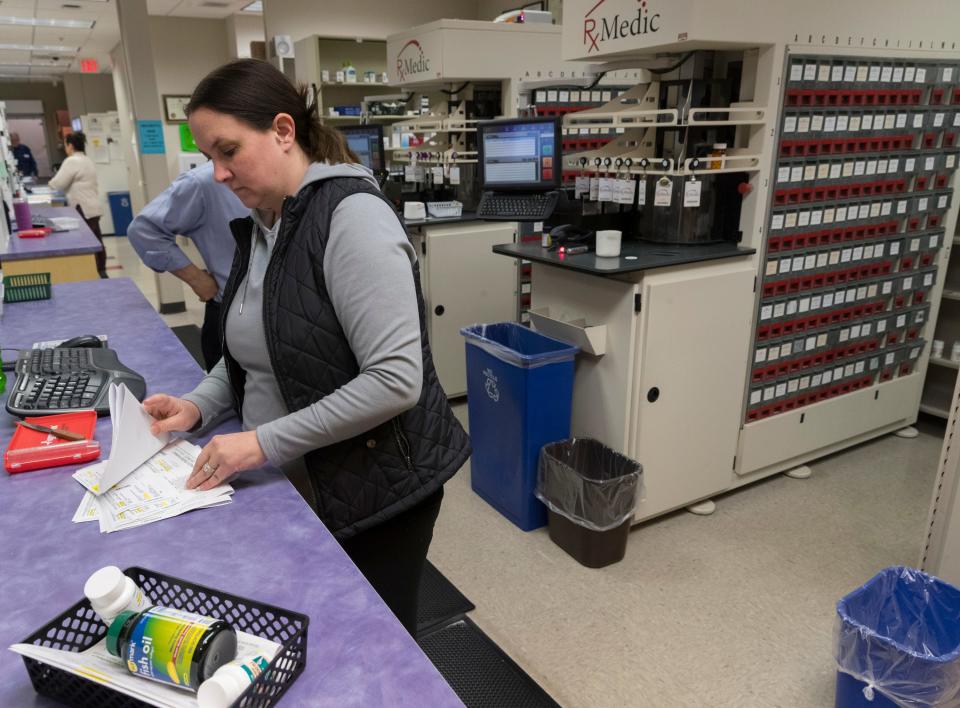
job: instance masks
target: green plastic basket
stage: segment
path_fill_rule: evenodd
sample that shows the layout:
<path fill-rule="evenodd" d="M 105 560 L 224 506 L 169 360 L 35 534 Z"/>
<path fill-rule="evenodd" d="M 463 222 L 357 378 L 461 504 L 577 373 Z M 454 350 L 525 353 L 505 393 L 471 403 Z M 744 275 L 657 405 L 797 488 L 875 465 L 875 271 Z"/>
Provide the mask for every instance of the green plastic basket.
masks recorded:
<path fill-rule="evenodd" d="M 3 280 L 4 288 L 4 303 L 15 303 L 51 299 L 51 273 L 34 273 L 28 274 L 6 276 Z"/>

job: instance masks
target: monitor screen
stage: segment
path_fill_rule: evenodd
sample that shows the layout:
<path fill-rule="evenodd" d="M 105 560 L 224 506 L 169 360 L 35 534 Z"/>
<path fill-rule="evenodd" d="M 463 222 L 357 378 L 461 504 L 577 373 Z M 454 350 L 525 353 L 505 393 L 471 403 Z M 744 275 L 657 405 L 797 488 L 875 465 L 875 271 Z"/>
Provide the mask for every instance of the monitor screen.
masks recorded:
<path fill-rule="evenodd" d="M 382 125 L 365 125 L 363 126 L 352 126 L 339 128 L 345 136 L 349 147 L 357 156 L 361 164 L 376 172 L 384 169 L 383 132 Z"/>
<path fill-rule="evenodd" d="M 478 149 L 482 183 L 485 189 L 504 190 L 546 191 L 559 187 L 561 172 L 560 149 L 560 129 L 558 120 L 551 118 L 490 121 L 479 125 Z"/>

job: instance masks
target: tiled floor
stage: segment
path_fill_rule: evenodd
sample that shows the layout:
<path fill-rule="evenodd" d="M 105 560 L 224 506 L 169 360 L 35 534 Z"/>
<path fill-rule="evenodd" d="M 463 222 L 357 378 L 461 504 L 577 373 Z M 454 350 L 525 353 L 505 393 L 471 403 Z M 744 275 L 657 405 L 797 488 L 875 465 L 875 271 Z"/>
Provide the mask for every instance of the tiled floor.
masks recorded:
<path fill-rule="evenodd" d="M 943 427 L 927 422 L 914 441 L 888 436 L 814 463 L 812 478 L 803 481 L 777 476 L 719 498 L 717 513 L 707 518 L 679 512 L 632 529 L 625 561 L 598 571 L 581 567 L 550 541 L 544 529 L 524 534 L 470 491 L 468 466 L 449 483 L 430 554 L 431 560 L 477 607 L 470 617 L 563 705 L 588 708 L 701 706 L 822 708 L 833 705 L 832 635 L 835 601 L 887 565 L 918 563 Z M 110 273 L 134 278 L 148 298 L 155 299 L 154 275 L 140 265 L 125 239 L 107 239 L 108 252 L 123 269 Z M 188 292 L 188 313 L 165 318 L 170 325 L 201 322 L 203 309 Z M 466 405 L 455 405 L 456 413 L 466 419 Z"/>

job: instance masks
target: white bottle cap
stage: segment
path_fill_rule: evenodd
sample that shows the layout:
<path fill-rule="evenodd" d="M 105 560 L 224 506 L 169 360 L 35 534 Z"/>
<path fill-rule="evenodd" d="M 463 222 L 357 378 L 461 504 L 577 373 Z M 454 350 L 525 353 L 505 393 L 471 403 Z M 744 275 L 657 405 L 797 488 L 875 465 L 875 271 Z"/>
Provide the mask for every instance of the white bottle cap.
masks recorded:
<path fill-rule="evenodd" d="M 239 666 L 226 665 L 219 669 L 209 678 L 200 685 L 197 694 L 197 703 L 200 708 L 228 708 L 242 693 L 250 684 L 250 680 Z"/>
<path fill-rule="evenodd" d="M 106 566 L 92 574 L 86 582 L 84 588 L 84 593 L 96 610 L 100 607 L 104 607 L 117 601 L 122 595 L 124 590 L 126 577 L 117 566 Z"/>

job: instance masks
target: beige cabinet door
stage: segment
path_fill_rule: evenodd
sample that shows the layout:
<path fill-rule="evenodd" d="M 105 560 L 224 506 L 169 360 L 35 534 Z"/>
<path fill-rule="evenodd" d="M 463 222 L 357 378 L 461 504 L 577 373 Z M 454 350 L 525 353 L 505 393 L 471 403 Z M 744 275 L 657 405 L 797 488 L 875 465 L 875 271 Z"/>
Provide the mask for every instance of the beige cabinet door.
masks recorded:
<path fill-rule="evenodd" d="M 639 521 L 726 490 L 732 483 L 744 388 L 744 376 L 754 298 L 753 287 L 754 272 L 748 260 L 697 267 L 652 272 L 643 277 L 637 364 L 639 371 L 634 397 L 635 434 L 629 455 L 643 464 L 647 499 L 639 504 L 636 517 Z"/>
<path fill-rule="evenodd" d="M 516 226 L 513 222 L 502 223 L 466 222 L 458 225 L 430 227 L 425 228 L 425 247 L 418 254 L 423 263 L 429 339 L 440 383 L 449 397 L 464 395 L 466 390 L 465 351 L 460 329 L 473 324 L 517 320 L 517 274 L 515 260 L 492 253 L 492 246 L 514 242 Z"/>

